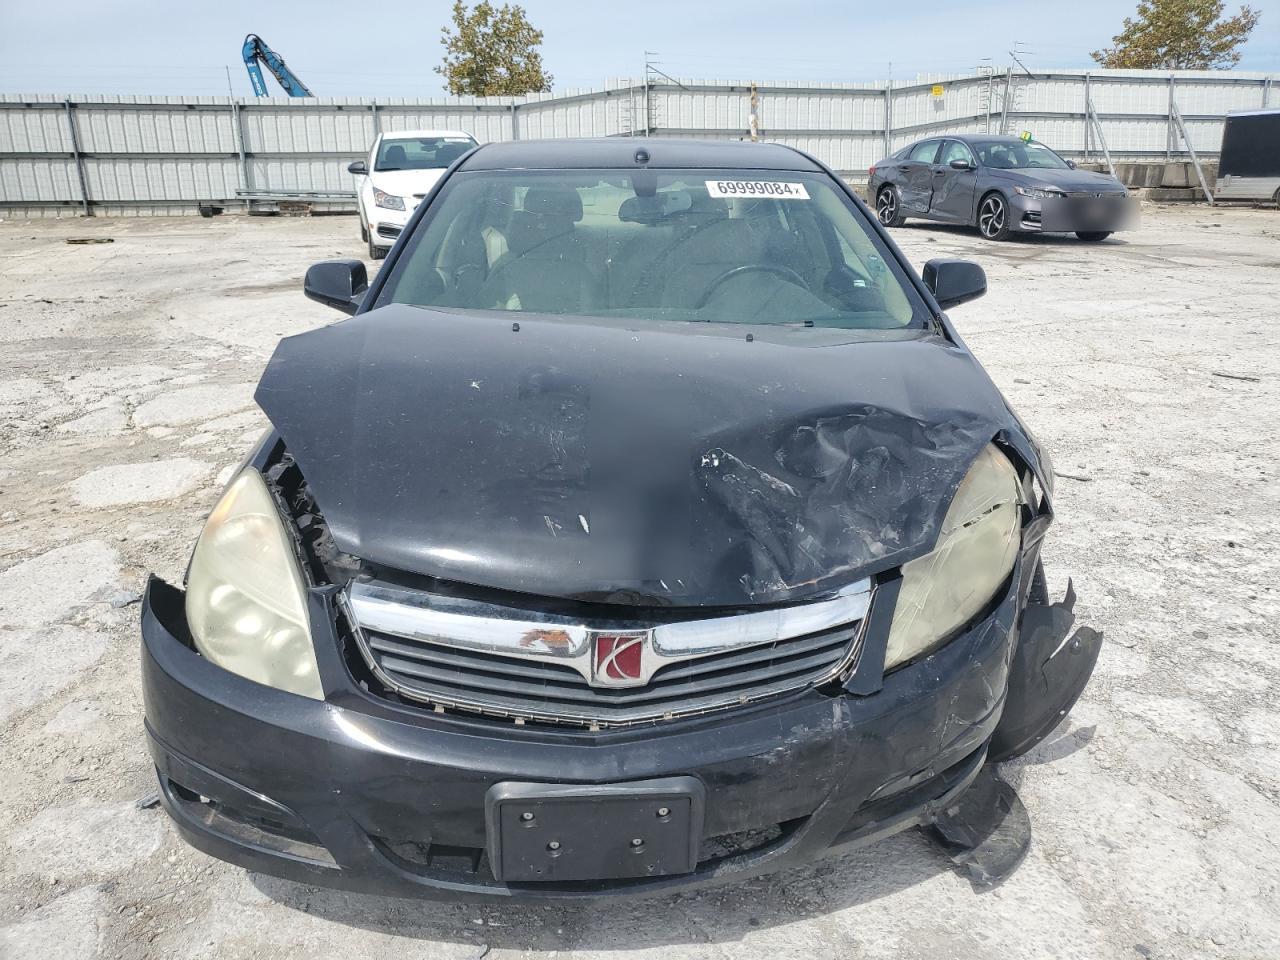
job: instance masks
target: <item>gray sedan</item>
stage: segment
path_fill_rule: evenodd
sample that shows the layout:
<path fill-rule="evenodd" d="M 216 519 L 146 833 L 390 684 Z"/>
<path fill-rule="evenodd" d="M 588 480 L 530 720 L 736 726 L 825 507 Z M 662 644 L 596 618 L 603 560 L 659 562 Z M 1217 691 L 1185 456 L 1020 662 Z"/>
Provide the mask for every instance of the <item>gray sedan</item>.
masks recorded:
<path fill-rule="evenodd" d="M 1100 241 L 1130 224 L 1134 208 L 1124 184 L 1112 176 L 1075 169 L 1075 165 L 1039 142 L 1013 137 L 967 135 L 926 139 L 910 145 L 871 167 L 868 194 L 882 225 L 900 226 L 908 216 L 940 221 L 976 225 L 983 236 L 994 241 L 1008 239 L 1013 233 L 1074 232 L 1081 240 Z"/>

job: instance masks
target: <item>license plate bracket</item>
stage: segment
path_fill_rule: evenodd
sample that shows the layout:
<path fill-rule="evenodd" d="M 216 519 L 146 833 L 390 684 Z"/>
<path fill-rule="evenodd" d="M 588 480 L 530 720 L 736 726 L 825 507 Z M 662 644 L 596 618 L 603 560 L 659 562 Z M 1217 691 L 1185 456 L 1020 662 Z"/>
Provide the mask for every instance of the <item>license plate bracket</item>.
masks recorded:
<path fill-rule="evenodd" d="M 505 882 L 588 881 L 664 876 L 693 872 L 696 867 L 705 809 L 705 789 L 698 779 L 688 776 L 599 785 L 557 785 L 541 783 L 504 782 L 493 785 L 485 795 L 489 858 L 496 879 Z"/>

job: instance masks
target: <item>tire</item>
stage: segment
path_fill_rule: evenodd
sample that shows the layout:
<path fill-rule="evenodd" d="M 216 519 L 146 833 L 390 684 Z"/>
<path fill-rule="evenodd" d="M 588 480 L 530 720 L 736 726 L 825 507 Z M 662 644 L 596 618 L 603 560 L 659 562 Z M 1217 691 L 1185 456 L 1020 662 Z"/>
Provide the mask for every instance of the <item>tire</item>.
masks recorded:
<path fill-rule="evenodd" d="M 1008 204 L 1000 193 L 993 192 L 983 196 L 978 208 L 977 224 L 979 231 L 984 238 L 993 241 L 1007 241 L 1011 235 L 1010 220 Z"/>
<path fill-rule="evenodd" d="M 876 215 L 881 225 L 887 228 L 902 226 L 906 218 L 902 215 L 901 204 L 896 188 L 886 185 L 878 193 L 876 199 Z"/>
<path fill-rule="evenodd" d="M 389 248 L 377 247 L 373 242 L 373 238 L 370 234 L 368 241 L 368 252 L 370 260 L 378 261 L 383 260 L 389 252 Z"/>
<path fill-rule="evenodd" d="M 1111 235 L 1112 231 L 1077 231 L 1076 235 L 1081 241 L 1092 242 L 1099 242 L 1105 239 Z"/>

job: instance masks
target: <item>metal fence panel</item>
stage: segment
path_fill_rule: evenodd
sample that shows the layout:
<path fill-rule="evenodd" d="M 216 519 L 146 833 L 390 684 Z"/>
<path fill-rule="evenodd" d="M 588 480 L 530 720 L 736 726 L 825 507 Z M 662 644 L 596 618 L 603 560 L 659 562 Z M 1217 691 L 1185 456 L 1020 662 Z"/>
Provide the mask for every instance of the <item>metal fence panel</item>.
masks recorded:
<path fill-rule="evenodd" d="M 450 97 L 425 99 L 269 98 L 236 101 L 218 97 L 110 96 L 55 97 L 0 94 L 0 209 L 19 216 L 74 213 L 193 213 L 198 203 L 245 204 L 253 194 L 316 192 L 354 197 L 356 181 L 345 164 L 365 154 L 376 133 L 412 129 L 457 129 L 481 141 L 649 134 L 747 139 L 753 86 L 738 82 L 664 79 L 658 83 L 614 79 L 600 89 L 495 98 Z M 806 150 L 842 173 L 858 176 L 889 151 L 926 136 L 981 132 L 1027 132 L 1068 156 L 1100 155 L 1096 135 L 1085 127 L 1087 89 L 1114 159 L 1185 158 L 1186 147 L 1171 120 L 1171 101 L 1177 104 L 1197 154 L 1215 157 L 1227 111 L 1260 108 L 1275 77 L 1233 72 L 1063 71 L 1051 73 L 923 76 L 913 82 L 846 84 L 760 83 L 756 85 L 760 137 Z"/>

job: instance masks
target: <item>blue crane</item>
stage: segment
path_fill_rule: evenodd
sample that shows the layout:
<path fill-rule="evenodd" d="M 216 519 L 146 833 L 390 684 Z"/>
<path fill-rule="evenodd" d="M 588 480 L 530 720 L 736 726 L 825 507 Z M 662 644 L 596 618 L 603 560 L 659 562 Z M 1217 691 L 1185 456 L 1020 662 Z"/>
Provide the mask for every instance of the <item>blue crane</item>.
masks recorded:
<path fill-rule="evenodd" d="M 311 90 L 295 75 L 290 71 L 281 57 L 269 48 L 261 38 L 254 34 L 248 34 L 245 39 L 242 50 L 242 56 L 256 96 L 261 97 L 268 96 L 265 80 L 259 65 L 259 60 L 273 74 L 287 94 L 292 97 L 313 97 Z"/>

